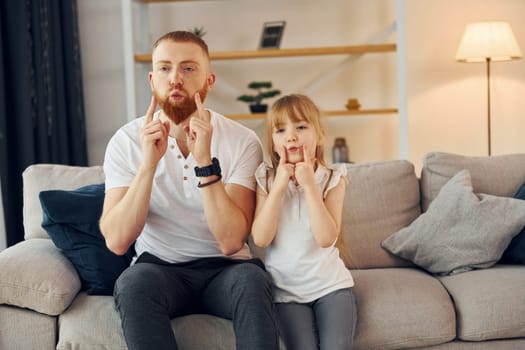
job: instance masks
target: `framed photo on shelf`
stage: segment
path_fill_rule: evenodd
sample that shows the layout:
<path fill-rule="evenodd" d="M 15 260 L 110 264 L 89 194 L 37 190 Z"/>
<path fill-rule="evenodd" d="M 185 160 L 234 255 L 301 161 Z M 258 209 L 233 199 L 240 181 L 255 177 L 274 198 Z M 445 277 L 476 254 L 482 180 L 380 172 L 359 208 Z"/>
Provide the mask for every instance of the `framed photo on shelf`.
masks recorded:
<path fill-rule="evenodd" d="M 275 21 L 271 22 L 265 22 L 263 25 L 263 29 L 259 46 L 259 49 L 280 48 L 280 44 L 281 40 L 284 30 L 286 22 L 284 21 Z"/>

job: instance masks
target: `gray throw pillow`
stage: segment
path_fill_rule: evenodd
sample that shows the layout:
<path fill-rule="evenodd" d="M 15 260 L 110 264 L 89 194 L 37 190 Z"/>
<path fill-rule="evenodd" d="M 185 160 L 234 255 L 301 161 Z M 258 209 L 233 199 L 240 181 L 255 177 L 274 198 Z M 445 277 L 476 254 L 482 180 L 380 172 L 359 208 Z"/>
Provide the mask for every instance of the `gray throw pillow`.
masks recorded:
<path fill-rule="evenodd" d="M 513 237 L 518 234 L 525 224 L 525 201 L 512 198 L 500 197 L 490 195 L 473 193 L 470 174 L 468 170 L 461 170 L 443 186 L 438 195 L 431 203 L 427 211 L 421 215 L 408 226 L 394 233 L 382 242 L 382 247 L 394 254 L 410 261 L 432 273 L 445 275 L 467 271 L 476 268 L 487 268 L 496 263 Z"/>
<path fill-rule="evenodd" d="M 55 246 L 50 239 L 29 239 L 18 243 L 2 251 L 0 255 L 0 304 L 8 304 L 37 311 L 43 314 L 54 316 L 59 315 L 69 306 L 77 295 L 81 287 L 81 282 L 75 269 L 69 260 Z M 0 330 L 0 344 L 3 344 L 3 336 Z"/>

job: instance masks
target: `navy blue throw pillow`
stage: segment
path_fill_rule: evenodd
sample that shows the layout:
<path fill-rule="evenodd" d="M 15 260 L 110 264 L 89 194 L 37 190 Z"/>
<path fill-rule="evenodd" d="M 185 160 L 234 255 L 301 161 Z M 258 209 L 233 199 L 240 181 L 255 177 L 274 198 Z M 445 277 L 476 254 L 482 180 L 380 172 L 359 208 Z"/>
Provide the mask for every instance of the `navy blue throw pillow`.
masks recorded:
<path fill-rule="evenodd" d="M 119 256 L 108 250 L 103 237 L 99 229 L 98 222 L 102 212 L 105 184 L 93 184 L 74 190 L 48 190 L 40 192 L 39 197 L 43 212 L 42 226 L 54 243 L 72 263 L 76 269 L 82 282 L 82 289 L 91 295 L 112 295 L 115 281 L 124 269 L 128 267 L 134 254 L 133 246 L 124 256 Z"/>
<path fill-rule="evenodd" d="M 504 252 L 499 262 L 506 264 L 525 264 L 525 226 L 512 240 Z M 525 200 L 525 183 L 523 183 L 514 196 L 514 198 Z"/>

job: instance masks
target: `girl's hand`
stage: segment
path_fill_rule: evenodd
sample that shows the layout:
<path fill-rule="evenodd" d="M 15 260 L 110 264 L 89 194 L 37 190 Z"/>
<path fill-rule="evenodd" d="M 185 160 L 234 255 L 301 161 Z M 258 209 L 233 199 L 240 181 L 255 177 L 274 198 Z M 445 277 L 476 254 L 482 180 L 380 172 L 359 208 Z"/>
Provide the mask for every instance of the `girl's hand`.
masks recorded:
<path fill-rule="evenodd" d="M 156 99 L 152 96 L 149 108 L 147 110 L 144 124 L 140 131 L 141 144 L 144 166 L 148 168 L 155 168 L 160 160 L 164 155 L 167 149 L 167 142 L 170 129 L 170 125 L 168 121 L 163 123 L 158 119 L 153 121 L 153 117 L 156 106 Z"/>
<path fill-rule="evenodd" d="M 190 118 L 188 127 L 185 128 L 187 143 L 190 150 L 198 165 L 203 166 L 211 164 L 211 141 L 213 130 L 210 121 L 210 117 L 207 111 L 205 110 L 201 100 L 199 92 L 196 92 L 194 97 L 197 108 L 197 115 Z"/>
<path fill-rule="evenodd" d="M 305 188 L 309 186 L 315 185 L 315 181 L 314 170 L 315 159 L 311 159 L 308 153 L 307 145 L 303 145 L 303 161 L 295 164 L 295 178 L 298 184 Z"/>
<path fill-rule="evenodd" d="M 287 158 L 287 150 L 284 146 L 279 154 L 280 158 L 279 163 L 276 171 L 276 175 L 274 181 L 273 188 L 274 188 L 280 191 L 285 191 L 288 185 L 289 181 L 294 179 L 294 164 L 288 163 Z"/>

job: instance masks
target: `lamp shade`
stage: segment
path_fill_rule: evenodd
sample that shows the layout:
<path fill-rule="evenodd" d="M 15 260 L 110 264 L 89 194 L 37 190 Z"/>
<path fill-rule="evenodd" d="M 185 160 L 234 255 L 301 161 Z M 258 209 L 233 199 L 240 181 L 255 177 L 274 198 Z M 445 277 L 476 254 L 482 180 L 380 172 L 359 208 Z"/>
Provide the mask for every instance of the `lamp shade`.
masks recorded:
<path fill-rule="evenodd" d="M 522 55 L 510 25 L 506 22 L 498 21 L 490 22 L 477 22 L 468 24 L 463 34 L 460 44 L 456 53 L 456 60 L 463 62 L 483 62 L 489 59 L 492 61 L 501 61 L 521 58 Z"/>

